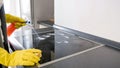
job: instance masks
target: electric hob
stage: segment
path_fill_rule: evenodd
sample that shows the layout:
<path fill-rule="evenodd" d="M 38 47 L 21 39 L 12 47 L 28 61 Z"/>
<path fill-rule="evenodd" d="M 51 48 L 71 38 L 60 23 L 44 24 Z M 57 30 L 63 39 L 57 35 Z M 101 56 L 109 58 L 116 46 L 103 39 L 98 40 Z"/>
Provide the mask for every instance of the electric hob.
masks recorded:
<path fill-rule="evenodd" d="M 22 43 L 21 43 L 25 49 L 30 48 L 34 48 L 42 50 L 42 57 L 39 63 L 41 64 L 40 66 L 26 67 L 24 68 L 119 68 L 120 66 L 119 64 L 120 62 L 119 58 L 120 56 L 119 48 L 118 50 L 111 47 L 109 47 L 104 44 L 99 43 L 95 41 L 90 40 L 75 34 L 70 32 L 55 28 L 51 27 L 47 28 L 41 29 L 38 29 L 32 30 L 26 33 L 29 33 L 18 37 L 17 35 L 16 39 L 20 41 L 19 39 L 22 38 Z"/>
<path fill-rule="evenodd" d="M 73 54 L 77 52 L 78 52 L 94 47 L 101 45 L 100 43 L 95 42 L 79 37 L 74 35 L 74 34 L 64 31 L 57 29 L 53 28 L 55 29 L 49 28 L 51 30 L 43 31 L 42 30 L 40 31 L 39 29 L 35 31 L 38 33 L 38 37 L 37 35 L 33 35 L 33 45 L 34 43 L 33 47 L 38 49 L 42 50 L 42 57 L 40 63 L 43 63 L 51 61 L 57 59 Z M 39 38 L 39 42 L 38 40 Z"/>
<path fill-rule="evenodd" d="M 27 32 L 22 35 L 18 36 L 15 37 L 15 38 L 21 45 L 21 47 L 22 45 L 24 49 L 33 48 L 39 49 L 42 50 L 42 57 L 40 63 L 42 64 L 53 60 L 58 59 L 62 57 L 64 57 L 75 53 L 81 51 L 97 46 L 101 45 L 102 44 L 86 39 L 82 38 L 71 33 L 61 30 L 51 27 L 50 28 L 38 29 L 32 30 L 26 31 L 28 30 L 24 31 Z"/>

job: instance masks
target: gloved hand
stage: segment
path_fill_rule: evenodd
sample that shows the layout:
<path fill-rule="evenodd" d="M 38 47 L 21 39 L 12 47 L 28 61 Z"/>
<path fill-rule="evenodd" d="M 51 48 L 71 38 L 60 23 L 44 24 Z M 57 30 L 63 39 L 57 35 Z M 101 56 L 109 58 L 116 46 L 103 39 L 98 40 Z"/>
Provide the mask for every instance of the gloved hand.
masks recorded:
<path fill-rule="evenodd" d="M 7 24 L 8 23 L 14 23 L 16 28 L 18 28 L 22 26 L 24 26 L 26 21 L 23 19 L 19 17 L 9 14 L 5 14 Z"/>
<path fill-rule="evenodd" d="M 18 65 L 30 66 L 33 65 L 39 62 L 38 61 L 40 61 L 40 57 L 41 57 L 41 51 L 37 49 L 18 50 L 18 51 L 16 51 L 10 54 L 5 50 L 3 48 L 0 48 L 0 64 L 5 65 L 5 66 L 18 66 Z M 35 54 L 38 54 L 38 55 Z M 39 55 L 39 56 L 38 56 Z"/>

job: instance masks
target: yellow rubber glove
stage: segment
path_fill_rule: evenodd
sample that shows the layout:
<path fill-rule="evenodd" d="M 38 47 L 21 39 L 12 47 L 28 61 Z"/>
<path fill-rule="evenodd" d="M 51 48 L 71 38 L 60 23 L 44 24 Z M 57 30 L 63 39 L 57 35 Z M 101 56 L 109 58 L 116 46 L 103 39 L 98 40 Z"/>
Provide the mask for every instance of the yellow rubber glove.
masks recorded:
<path fill-rule="evenodd" d="M 9 14 L 5 14 L 7 24 L 8 23 L 14 23 L 16 28 L 18 28 L 22 26 L 24 26 L 26 21 L 23 19 L 19 17 Z"/>
<path fill-rule="evenodd" d="M 2 48 L 0 48 L 0 64 L 7 66 L 17 66 L 22 65 L 27 66 L 31 66 L 38 63 L 39 60 L 40 62 L 41 52 L 41 51 L 37 49 L 33 49 L 21 50 L 16 51 L 10 54 L 5 50 Z M 39 54 L 39 58 L 38 55 L 37 57 L 35 53 Z"/>

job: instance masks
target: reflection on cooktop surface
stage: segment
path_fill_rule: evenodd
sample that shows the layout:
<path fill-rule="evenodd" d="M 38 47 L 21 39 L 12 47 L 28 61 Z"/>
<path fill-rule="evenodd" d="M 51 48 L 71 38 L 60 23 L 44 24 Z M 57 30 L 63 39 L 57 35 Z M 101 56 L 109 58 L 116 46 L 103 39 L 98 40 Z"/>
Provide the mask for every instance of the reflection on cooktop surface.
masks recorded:
<path fill-rule="evenodd" d="M 79 38 L 81 37 L 76 36 L 73 34 L 63 31 L 56 29 L 52 30 L 54 31 L 44 33 L 40 32 L 42 33 L 37 32 L 39 33 L 39 36 L 41 40 L 38 41 L 38 36 L 34 35 L 33 36 L 33 42 L 34 46 L 32 47 L 39 49 L 43 50 L 42 51 L 42 57 L 40 63 L 43 63 L 56 59 L 70 55 L 74 53 L 88 49 L 92 47 L 94 47 L 99 45 L 101 45 L 95 42 L 90 41 L 85 39 Z"/>

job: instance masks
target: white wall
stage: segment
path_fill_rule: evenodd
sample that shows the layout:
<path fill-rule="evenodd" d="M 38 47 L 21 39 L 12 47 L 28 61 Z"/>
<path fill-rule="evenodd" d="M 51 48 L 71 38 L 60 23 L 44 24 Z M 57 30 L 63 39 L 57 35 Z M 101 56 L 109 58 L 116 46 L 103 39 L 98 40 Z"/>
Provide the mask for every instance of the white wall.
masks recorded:
<path fill-rule="evenodd" d="M 120 25 L 120 0 L 55 0 L 55 23 L 58 25 L 64 26 L 70 28 L 81 31 L 87 33 L 97 36 L 101 37 L 115 41 L 120 42 L 120 31 L 119 33 Z"/>
<path fill-rule="evenodd" d="M 33 23 L 36 23 L 39 19 L 39 21 L 43 20 L 47 20 L 53 18 L 54 18 L 54 0 L 33 0 L 31 1 L 32 3 L 32 16 L 34 17 L 32 17 L 34 21 Z M 37 23 L 35 26 L 37 27 Z"/>
<path fill-rule="evenodd" d="M 31 11 L 30 4 L 30 0 L 19 0 L 20 4 L 20 15 L 23 19 L 27 20 L 31 20 Z"/>
<path fill-rule="evenodd" d="M 2 0 L 4 1 L 4 5 L 5 13 L 8 13 L 13 15 L 20 16 L 20 5 L 19 0 Z"/>

